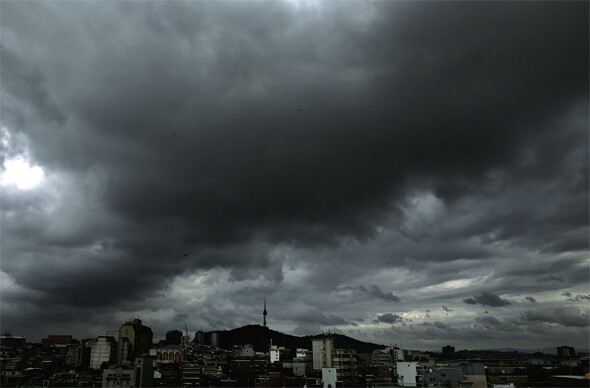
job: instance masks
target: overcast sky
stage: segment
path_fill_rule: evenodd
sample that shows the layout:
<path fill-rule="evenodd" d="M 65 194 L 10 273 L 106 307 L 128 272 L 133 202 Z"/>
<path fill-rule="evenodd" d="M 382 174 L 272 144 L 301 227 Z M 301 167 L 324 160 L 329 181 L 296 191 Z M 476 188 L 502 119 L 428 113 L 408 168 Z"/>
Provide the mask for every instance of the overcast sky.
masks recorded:
<path fill-rule="evenodd" d="M 77 338 L 96 337 L 136 316 L 153 329 L 156 341 L 172 328 L 215 330 L 262 323 L 263 298 L 267 298 L 268 326 L 298 336 L 332 330 L 366 341 L 435 350 L 448 343 L 459 348 L 572 346 L 587 347 L 589 336 L 588 2 L 350 2 L 293 0 L 271 2 L 235 1 L 1 2 L 2 160 L 1 329 L 36 342 L 49 334 L 71 334 Z"/>

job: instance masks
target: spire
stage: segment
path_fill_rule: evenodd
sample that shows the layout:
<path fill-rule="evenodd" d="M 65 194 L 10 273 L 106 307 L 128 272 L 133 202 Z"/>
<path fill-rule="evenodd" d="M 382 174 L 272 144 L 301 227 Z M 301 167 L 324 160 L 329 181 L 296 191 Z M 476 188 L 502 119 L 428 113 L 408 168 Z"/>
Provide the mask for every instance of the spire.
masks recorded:
<path fill-rule="evenodd" d="M 266 305 L 266 297 L 264 300 L 263 320 L 263 327 L 266 327 L 266 318 L 267 314 Z"/>

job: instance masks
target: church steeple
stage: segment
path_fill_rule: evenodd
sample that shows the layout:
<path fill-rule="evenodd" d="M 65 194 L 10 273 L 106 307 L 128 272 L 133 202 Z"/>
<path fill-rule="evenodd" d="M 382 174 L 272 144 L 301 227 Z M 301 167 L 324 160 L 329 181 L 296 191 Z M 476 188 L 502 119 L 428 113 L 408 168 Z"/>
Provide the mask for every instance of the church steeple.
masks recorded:
<path fill-rule="evenodd" d="M 266 327 L 267 326 L 266 323 L 267 310 L 266 309 L 266 299 L 264 299 L 264 303 L 263 318 L 263 327 Z"/>

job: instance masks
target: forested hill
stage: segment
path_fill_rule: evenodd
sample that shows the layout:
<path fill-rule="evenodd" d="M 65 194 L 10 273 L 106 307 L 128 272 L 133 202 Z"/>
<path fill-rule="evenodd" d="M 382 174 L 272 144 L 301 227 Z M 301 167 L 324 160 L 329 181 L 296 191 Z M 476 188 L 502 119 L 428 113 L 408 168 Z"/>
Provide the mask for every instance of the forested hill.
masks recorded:
<path fill-rule="evenodd" d="M 280 346 L 294 350 L 298 348 L 312 349 L 312 339 L 317 338 L 321 338 L 322 334 L 302 337 L 286 334 L 266 328 L 260 325 L 249 325 L 238 328 L 224 331 L 218 331 L 219 335 L 219 347 L 226 349 L 230 349 L 235 345 L 241 345 L 250 344 L 254 347 L 254 351 L 267 352 L 272 339 L 272 345 Z M 344 335 L 334 333 L 329 335 L 334 339 L 334 348 L 340 348 L 353 349 L 358 353 L 370 353 L 374 350 L 386 346 L 360 341 Z M 210 336 L 210 332 L 205 334 Z"/>

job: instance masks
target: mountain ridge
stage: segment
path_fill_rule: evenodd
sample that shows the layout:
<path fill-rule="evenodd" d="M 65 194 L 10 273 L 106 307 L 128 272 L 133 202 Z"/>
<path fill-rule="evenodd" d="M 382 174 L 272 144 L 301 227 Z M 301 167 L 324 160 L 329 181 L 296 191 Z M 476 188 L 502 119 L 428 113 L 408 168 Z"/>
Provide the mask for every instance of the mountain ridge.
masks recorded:
<path fill-rule="evenodd" d="M 210 335 L 215 332 L 219 334 L 219 347 L 226 349 L 230 349 L 235 345 L 242 345 L 251 344 L 256 352 L 267 352 L 272 340 L 272 345 L 281 346 L 290 349 L 294 352 L 298 348 L 312 349 L 312 339 L 324 337 L 324 334 L 311 335 L 305 336 L 298 336 L 282 333 L 260 325 L 247 325 L 235 329 L 218 331 L 210 331 L 203 334 Z M 334 348 L 354 349 L 358 353 L 371 353 L 373 350 L 387 347 L 384 345 L 376 344 L 369 342 L 360 341 L 342 334 L 334 333 L 330 333 L 328 336 L 334 339 Z"/>

